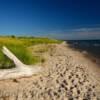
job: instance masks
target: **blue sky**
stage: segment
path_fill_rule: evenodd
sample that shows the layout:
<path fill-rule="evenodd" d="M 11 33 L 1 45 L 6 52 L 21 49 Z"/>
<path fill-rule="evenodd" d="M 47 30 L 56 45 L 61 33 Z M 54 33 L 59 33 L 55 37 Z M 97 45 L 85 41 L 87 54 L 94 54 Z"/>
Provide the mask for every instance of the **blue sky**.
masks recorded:
<path fill-rule="evenodd" d="M 10 34 L 17 35 L 26 35 L 41 36 L 45 36 L 62 39 L 100 39 L 100 0 L 0 0 L 0 35 L 12 35 Z"/>

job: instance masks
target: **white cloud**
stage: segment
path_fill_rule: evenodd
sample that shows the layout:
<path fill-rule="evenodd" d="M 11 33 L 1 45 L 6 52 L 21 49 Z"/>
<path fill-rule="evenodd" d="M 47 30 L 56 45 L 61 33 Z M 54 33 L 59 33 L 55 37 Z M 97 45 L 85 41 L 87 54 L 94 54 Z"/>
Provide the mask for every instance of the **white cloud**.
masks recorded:
<path fill-rule="evenodd" d="M 91 32 L 96 31 L 100 31 L 100 27 L 95 27 L 97 28 L 84 28 L 74 29 L 71 31 L 78 32 Z"/>

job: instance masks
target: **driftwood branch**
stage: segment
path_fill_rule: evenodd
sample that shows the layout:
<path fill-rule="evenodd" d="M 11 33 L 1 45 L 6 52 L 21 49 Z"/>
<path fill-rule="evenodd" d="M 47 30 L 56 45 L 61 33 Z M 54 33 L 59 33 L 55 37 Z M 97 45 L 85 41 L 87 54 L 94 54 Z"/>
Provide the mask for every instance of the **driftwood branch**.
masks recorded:
<path fill-rule="evenodd" d="M 0 80 L 3 79 L 15 78 L 24 77 L 30 76 L 34 74 L 36 74 L 41 71 L 41 67 L 37 66 L 32 66 L 23 64 L 11 51 L 4 46 L 2 49 L 2 52 L 9 58 L 14 62 L 15 66 L 15 68 L 9 69 L 0 69 Z"/>

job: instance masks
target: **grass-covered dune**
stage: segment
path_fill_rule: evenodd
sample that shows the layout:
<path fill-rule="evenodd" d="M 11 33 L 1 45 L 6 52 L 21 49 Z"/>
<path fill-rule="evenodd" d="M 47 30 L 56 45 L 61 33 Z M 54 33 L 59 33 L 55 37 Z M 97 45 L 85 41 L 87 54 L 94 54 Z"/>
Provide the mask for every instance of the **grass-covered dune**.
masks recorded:
<path fill-rule="evenodd" d="M 33 56 L 31 50 L 27 49 L 31 46 L 33 46 L 39 44 L 48 44 L 57 43 L 61 43 L 61 41 L 53 39 L 46 38 L 42 38 L 26 37 L 22 37 L 8 36 L 9 37 L 5 36 L 1 36 L 0 39 L 0 68 L 10 68 L 14 66 L 13 62 L 5 56 L 2 52 L 2 47 L 5 46 L 15 54 L 23 63 L 28 64 L 34 64 L 38 62 L 40 62 L 40 58 L 37 56 Z"/>

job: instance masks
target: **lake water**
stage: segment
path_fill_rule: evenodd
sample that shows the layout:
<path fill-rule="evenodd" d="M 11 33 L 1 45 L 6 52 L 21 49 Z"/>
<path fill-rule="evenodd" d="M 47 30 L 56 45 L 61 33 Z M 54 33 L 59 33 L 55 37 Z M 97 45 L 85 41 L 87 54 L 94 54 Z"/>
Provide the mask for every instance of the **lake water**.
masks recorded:
<path fill-rule="evenodd" d="M 89 54 L 90 54 L 95 57 L 100 59 L 100 40 L 70 40 L 66 41 L 70 44 L 70 46 L 80 51 L 85 51 Z"/>

